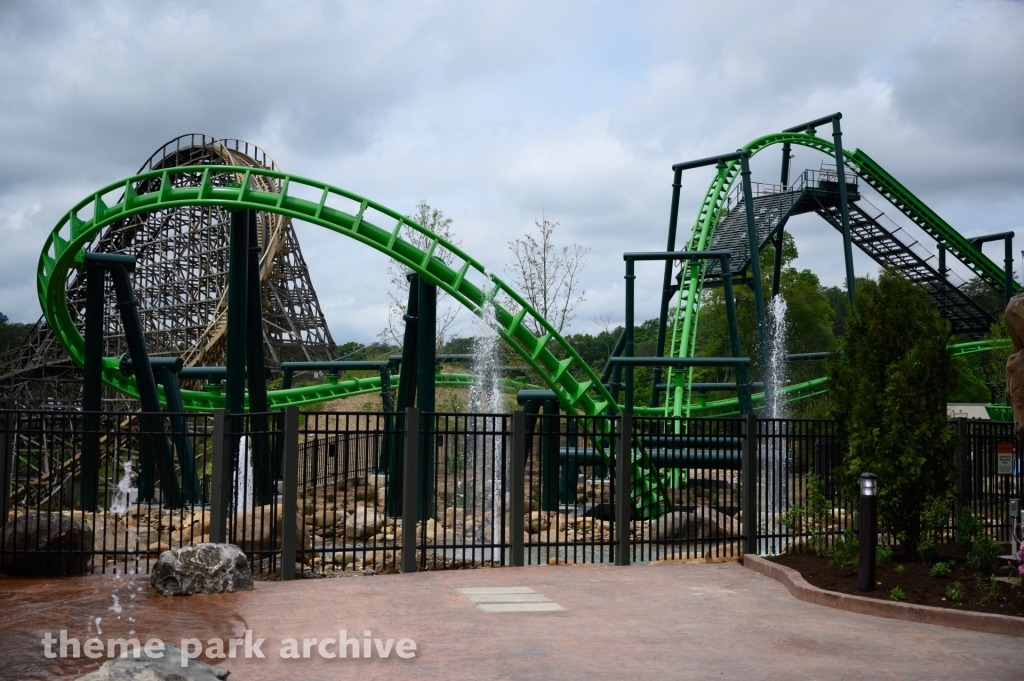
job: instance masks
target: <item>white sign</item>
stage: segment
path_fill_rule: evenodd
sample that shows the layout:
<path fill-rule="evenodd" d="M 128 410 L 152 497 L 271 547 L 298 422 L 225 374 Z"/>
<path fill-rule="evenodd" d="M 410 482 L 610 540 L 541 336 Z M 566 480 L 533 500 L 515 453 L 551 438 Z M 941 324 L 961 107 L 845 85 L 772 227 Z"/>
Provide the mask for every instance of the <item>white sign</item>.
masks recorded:
<path fill-rule="evenodd" d="M 1002 475 L 1008 475 L 1012 474 L 1012 454 L 1006 454 L 1000 453 L 996 455 L 998 456 L 997 470 L 997 474 Z"/>

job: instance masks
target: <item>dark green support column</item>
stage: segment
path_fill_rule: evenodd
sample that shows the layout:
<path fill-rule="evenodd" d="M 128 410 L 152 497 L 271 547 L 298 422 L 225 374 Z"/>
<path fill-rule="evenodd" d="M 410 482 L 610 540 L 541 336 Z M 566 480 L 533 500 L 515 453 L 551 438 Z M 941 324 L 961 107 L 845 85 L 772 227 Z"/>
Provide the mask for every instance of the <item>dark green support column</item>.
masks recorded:
<path fill-rule="evenodd" d="M 784 225 L 779 229 L 776 237 L 773 242 L 774 252 L 774 257 L 771 296 L 773 300 L 779 293 L 782 264 L 782 249 L 784 242 Z M 783 144 L 783 155 L 780 182 L 784 190 L 788 189 L 789 181 L 791 146 L 789 142 Z"/>
<path fill-rule="evenodd" d="M 760 242 L 757 233 L 752 198 L 752 190 L 750 178 L 749 153 L 740 156 L 742 185 L 743 189 L 748 237 L 752 283 L 755 301 L 755 309 L 759 335 L 760 353 L 762 360 L 762 372 L 767 365 L 767 359 L 769 350 L 764 300 L 759 258 L 759 246 Z"/>
<path fill-rule="evenodd" d="M 784 132 L 800 132 L 815 135 L 817 126 L 831 122 L 833 130 L 833 138 L 835 154 L 839 205 L 843 240 L 848 296 L 848 300 L 852 306 L 854 299 L 855 276 L 853 267 L 852 244 L 850 229 L 847 191 L 846 187 L 844 155 L 842 145 L 842 135 L 840 121 L 843 115 L 839 112 L 786 129 Z"/>
<path fill-rule="evenodd" d="M 404 317 L 405 325 L 398 391 L 395 407 L 395 412 L 402 412 L 415 405 L 417 370 L 417 361 L 416 354 L 418 338 L 419 294 L 418 274 L 408 273 L 406 277 L 410 284 L 406 313 Z M 388 490 L 385 503 L 385 512 L 388 517 L 397 517 L 403 515 L 404 463 L 405 457 L 400 447 L 401 439 L 396 430 L 387 437 L 386 458 L 386 470 L 382 472 L 388 476 Z"/>
<path fill-rule="evenodd" d="M 790 164 L 791 156 L 791 145 L 788 141 L 783 144 L 780 182 L 784 190 L 788 189 L 789 185 Z"/>
<path fill-rule="evenodd" d="M 243 210 L 230 214 L 230 229 L 228 274 L 226 348 L 225 404 L 227 414 L 240 416 L 245 410 L 245 403 L 247 308 L 248 228 L 246 214 Z M 227 458 L 224 463 L 227 474 L 224 481 L 226 499 L 233 499 L 234 472 L 238 464 L 242 433 L 231 432 L 237 429 L 229 415 L 226 421 L 228 447 L 223 451 Z"/>
<path fill-rule="evenodd" d="M 1004 242 L 1005 247 L 1004 260 L 1004 308 L 1009 305 L 1010 300 L 1013 296 L 1013 285 L 1014 281 L 1013 276 L 1013 234 L 1011 231 Z"/>
<path fill-rule="evenodd" d="M 672 283 L 673 260 L 666 260 L 664 273 L 662 297 L 660 310 L 657 342 L 655 356 L 663 356 L 667 329 L 668 310 L 671 297 L 674 290 Z M 682 169 L 674 169 L 674 177 L 667 245 L 666 252 L 675 251 L 675 246 L 679 209 L 681 185 Z M 660 391 L 655 387 L 652 391 L 650 407 L 657 407 L 660 400 Z M 657 386 L 661 381 L 662 367 L 655 367 L 653 375 L 653 385 Z"/>
<path fill-rule="evenodd" d="M 262 316 L 262 297 L 260 275 L 260 252 L 257 213 L 252 209 L 244 211 L 247 227 L 247 236 L 246 347 L 247 384 L 251 417 L 250 425 L 252 450 L 254 504 L 258 506 L 269 504 L 276 492 L 274 485 L 274 468 L 268 434 L 268 408 Z"/>
<path fill-rule="evenodd" d="M 105 315 L 104 294 L 105 269 L 102 263 L 95 261 L 90 253 L 85 254 L 86 290 L 85 351 L 83 366 L 84 371 L 82 397 L 83 423 L 83 442 L 79 500 L 83 510 L 96 510 L 98 499 L 98 487 L 100 462 L 99 433 L 99 413 L 102 409 L 102 368 L 104 319 Z"/>
<path fill-rule="evenodd" d="M 164 434 L 157 384 L 149 357 L 141 322 L 129 275 L 128 263 L 120 263 L 113 266 L 111 272 L 118 306 L 125 334 L 126 344 L 135 369 L 136 383 L 143 411 L 142 426 L 146 434 L 141 438 L 148 451 L 148 456 L 140 455 L 141 474 L 139 482 L 140 500 L 145 501 L 151 500 L 153 495 L 152 462 L 147 466 L 147 459 L 154 457 L 159 468 L 163 506 L 174 509 L 180 505 L 179 488 L 174 469 L 172 454 Z M 130 266 L 134 270 L 134 257 Z M 147 472 L 150 477 L 146 480 Z"/>
<path fill-rule="evenodd" d="M 226 374 L 225 397 L 226 409 L 233 414 L 244 413 L 245 399 L 246 357 L 246 336 L 247 298 L 246 294 L 248 259 L 248 228 L 245 211 L 238 211 L 230 214 L 230 241 L 229 245 L 227 326 L 226 333 Z"/>
<path fill-rule="evenodd" d="M 163 363 L 159 368 L 167 409 L 170 414 L 174 445 L 177 454 L 182 484 L 182 499 L 185 504 L 205 503 L 195 467 L 190 437 L 184 415 L 184 408 L 177 373 L 181 366 L 181 358 L 160 358 L 160 359 L 177 359 L 177 367 Z"/>
<path fill-rule="evenodd" d="M 741 357 L 738 324 L 729 262 L 727 258 L 723 258 L 722 268 L 723 274 L 723 295 L 725 300 L 731 351 L 733 357 Z M 740 414 L 745 415 L 753 413 L 751 394 L 751 390 L 749 382 L 748 367 L 744 364 L 737 364 L 735 368 L 738 398 Z"/>
<path fill-rule="evenodd" d="M 625 317 L 625 337 L 623 351 L 623 356 L 629 358 L 634 357 L 634 296 L 635 274 L 635 261 L 631 258 L 626 258 L 625 288 L 626 292 Z M 634 367 L 628 363 L 625 368 L 625 381 L 624 412 L 631 415 L 633 411 L 634 373 Z"/>
<path fill-rule="evenodd" d="M 436 355 L 436 313 L 437 287 L 418 277 L 419 301 L 419 317 L 417 325 L 417 404 L 426 434 L 422 436 L 420 446 L 418 500 L 423 519 L 433 517 L 435 439 L 432 434 L 435 407 Z"/>
<path fill-rule="evenodd" d="M 543 511 L 557 511 L 559 506 L 559 469 L 560 429 L 559 425 L 560 408 L 557 399 L 548 399 L 543 402 L 543 416 L 541 420 L 541 506 Z"/>
<path fill-rule="evenodd" d="M 839 201 L 844 250 L 844 258 L 846 271 L 848 294 L 848 298 L 851 305 L 854 301 L 855 278 L 853 265 L 852 246 L 852 241 L 850 229 L 849 214 L 845 173 L 845 164 L 841 138 L 842 134 L 840 125 L 841 113 L 836 113 L 832 119 Z"/>

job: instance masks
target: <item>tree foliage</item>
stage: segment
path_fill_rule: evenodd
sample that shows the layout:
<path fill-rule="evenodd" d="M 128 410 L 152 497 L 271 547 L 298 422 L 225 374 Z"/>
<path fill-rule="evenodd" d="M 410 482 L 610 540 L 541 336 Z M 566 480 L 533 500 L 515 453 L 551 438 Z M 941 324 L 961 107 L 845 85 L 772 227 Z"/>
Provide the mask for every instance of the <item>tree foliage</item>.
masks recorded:
<path fill-rule="evenodd" d="M 885 271 L 877 281 L 858 281 L 854 308 L 846 320 L 846 333 L 841 342 L 841 352 L 830 359 L 834 416 L 840 433 L 849 442 L 841 481 L 851 498 L 855 498 L 859 475 L 867 470 L 879 476 L 879 519 L 899 538 L 910 555 L 916 554 L 922 530 L 922 514 L 928 506 L 944 499 L 951 489 L 954 439 L 945 415 L 943 398 L 957 386 L 957 372 L 947 347 L 950 337 L 949 327 L 923 291 L 896 272 Z"/>
<path fill-rule="evenodd" d="M 404 320 L 410 287 L 405 267 L 393 260 L 388 266 L 388 275 L 392 286 L 389 295 L 387 325 L 378 336 L 380 341 L 386 344 L 400 347 L 403 341 L 405 325 Z M 455 245 L 461 244 L 454 236 L 451 218 L 445 216 L 441 210 L 434 208 L 425 200 L 416 205 L 416 212 L 407 216 L 436 235 Z M 451 339 L 452 331 L 462 307 L 443 291 L 439 290 L 437 306 L 437 345 L 440 350 Z M 423 251 L 428 250 L 432 239 L 417 231 L 407 228 L 401 237 Z M 450 266 L 454 261 L 454 255 L 442 248 L 436 248 L 433 254 Z"/>
<path fill-rule="evenodd" d="M 507 244 L 514 257 L 508 268 L 511 273 L 514 286 L 533 308 L 559 332 L 563 331 L 575 317 L 574 312 L 584 300 L 585 291 L 581 288 L 580 277 L 586 266 L 586 257 L 590 249 L 577 244 L 558 248 L 553 241 L 553 234 L 559 223 L 543 218 L 535 221 L 536 235 L 529 233 Z M 524 321 L 534 334 L 542 333 L 532 319 Z"/>

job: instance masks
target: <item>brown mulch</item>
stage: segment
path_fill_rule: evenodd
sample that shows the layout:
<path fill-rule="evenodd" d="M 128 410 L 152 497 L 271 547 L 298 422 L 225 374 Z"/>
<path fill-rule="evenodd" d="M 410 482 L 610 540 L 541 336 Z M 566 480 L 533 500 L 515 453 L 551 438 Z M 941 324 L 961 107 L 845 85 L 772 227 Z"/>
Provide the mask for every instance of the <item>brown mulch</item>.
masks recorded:
<path fill-rule="evenodd" d="M 930 566 L 926 566 L 920 561 L 897 555 L 886 564 L 876 568 L 876 585 L 874 591 L 864 592 L 857 591 L 858 579 L 857 570 L 830 566 L 827 559 L 811 553 L 785 554 L 769 559 L 775 562 L 798 571 L 808 583 L 821 589 L 884 600 L 893 600 L 890 595 L 892 588 L 899 586 L 907 597 L 903 602 L 938 607 L 1024 617 L 1024 603 L 1019 600 L 1013 584 L 998 580 L 999 590 L 995 596 L 986 598 L 978 585 L 978 576 L 964 566 L 964 552 L 958 544 L 946 544 L 939 547 L 938 554 L 932 563 L 951 561 L 955 564 L 949 577 L 934 577 L 929 574 Z M 959 582 L 964 588 L 964 599 L 959 603 L 954 603 L 947 598 L 947 589 L 955 582 Z M 998 577 L 1016 576 L 1016 572 L 1000 569 L 994 574 Z M 896 568 L 903 565 L 902 575 Z"/>

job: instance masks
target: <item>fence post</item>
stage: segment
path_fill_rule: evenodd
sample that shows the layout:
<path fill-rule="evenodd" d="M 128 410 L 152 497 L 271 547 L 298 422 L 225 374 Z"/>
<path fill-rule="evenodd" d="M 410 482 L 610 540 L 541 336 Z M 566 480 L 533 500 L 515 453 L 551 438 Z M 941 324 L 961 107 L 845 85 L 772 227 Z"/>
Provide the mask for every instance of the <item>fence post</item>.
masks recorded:
<path fill-rule="evenodd" d="M 0 429 L 3 429 L 0 433 L 0 525 L 6 525 L 8 518 L 10 499 L 11 480 L 13 475 L 14 441 L 12 430 L 12 413 L 13 401 L 5 398 L 0 400 Z"/>
<path fill-rule="evenodd" d="M 969 498 L 969 491 L 967 469 L 970 451 L 970 445 L 967 430 L 967 419 L 963 417 L 957 417 L 954 424 L 958 442 L 954 458 L 954 463 L 956 471 L 956 492 L 954 504 L 954 517 L 955 539 L 959 541 L 959 528 L 965 506 Z"/>
<path fill-rule="evenodd" d="M 744 418 L 744 436 L 742 456 L 742 496 L 741 501 L 743 533 L 745 537 L 743 545 L 744 554 L 756 555 L 758 551 L 757 522 L 758 515 L 757 502 L 757 461 L 758 419 L 756 414 L 747 414 Z"/>
<path fill-rule="evenodd" d="M 416 548 L 417 538 L 416 527 L 418 506 L 417 499 L 420 428 L 420 410 L 416 407 L 407 407 L 405 412 L 404 472 L 403 487 L 401 572 L 417 572 L 417 553 Z"/>
<path fill-rule="evenodd" d="M 632 415 L 628 413 L 621 413 L 619 417 L 620 430 L 618 451 L 616 459 L 615 518 L 615 529 L 617 544 L 615 555 L 615 566 L 628 566 L 630 562 L 630 522 L 632 507 L 631 473 Z"/>
<path fill-rule="evenodd" d="M 511 566 L 524 566 L 524 503 L 526 436 L 526 425 L 525 414 L 521 409 L 512 413 L 512 437 L 510 483 L 510 523 L 511 545 Z"/>
<path fill-rule="evenodd" d="M 294 580 L 296 572 L 296 542 L 298 463 L 299 412 L 298 407 L 287 407 L 284 411 L 284 441 L 282 486 L 281 565 L 280 580 Z"/>
<path fill-rule="evenodd" d="M 231 488 L 231 480 L 232 468 L 229 456 L 230 449 L 228 420 L 229 412 L 225 409 L 218 409 L 214 411 L 213 432 L 213 454 L 211 487 L 210 530 L 210 541 L 214 543 L 227 543 L 227 518 Z"/>

